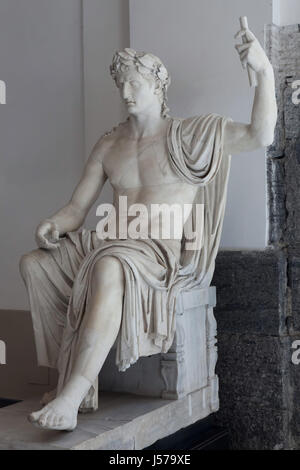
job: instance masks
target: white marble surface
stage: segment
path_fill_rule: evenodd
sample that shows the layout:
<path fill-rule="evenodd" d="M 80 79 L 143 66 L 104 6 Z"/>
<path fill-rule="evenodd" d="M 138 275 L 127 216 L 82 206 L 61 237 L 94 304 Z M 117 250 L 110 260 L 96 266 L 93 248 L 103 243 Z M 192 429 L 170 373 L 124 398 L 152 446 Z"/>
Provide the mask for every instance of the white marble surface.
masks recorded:
<path fill-rule="evenodd" d="M 128 394 L 110 393 L 101 392 L 99 398 L 99 409 L 91 414 L 80 414 L 77 427 L 73 432 L 46 430 L 42 430 L 33 426 L 27 420 L 28 413 L 34 409 L 39 409 L 38 399 L 28 400 L 0 409 L 0 450 L 19 450 L 23 449 L 32 450 L 106 450 L 143 449 L 156 441 L 173 433 L 207 416 L 205 402 L 209 400 L 208 390 L 202 389 L 178 400 L 166 400 L 157 398 L 139 397 Z"/>

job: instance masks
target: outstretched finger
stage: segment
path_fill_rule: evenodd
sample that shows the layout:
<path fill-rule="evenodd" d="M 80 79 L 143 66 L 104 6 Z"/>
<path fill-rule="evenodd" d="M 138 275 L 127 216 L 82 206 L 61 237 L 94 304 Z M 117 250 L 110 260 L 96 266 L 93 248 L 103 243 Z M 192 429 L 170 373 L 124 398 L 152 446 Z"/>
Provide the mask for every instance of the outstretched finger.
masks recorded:
<path fill-rule="evenodd" d="M 250 48 L 251 44 L 251 42 L 246 42 L 248 43 L 241 44 L 237 44 L 234 46 L 237 50 L 240 53 Z"/>
<path fill-rule="evenodd" d="M 244 60 L 241 60 L 242 67 L 245 69 L 247 67 L 248 63 L 247 59 L 242 59 Z"/>
<path fill-rule="evenodd" d="M 244 60 L 241 60 L 242 67 L 245 69 L 247 66 L 247 59 L 242 59 Z"/>
<path fill-rule="evenodd" d="M 58 247 L 59 245 L 59 243 L 53 243 L 48 241 L 45 237 L 41 236 L 37 236 L 36 238 L 36 242 L 39 247 L 39 248 L 46 249 L 54 249 Z"/>
<path fill-rule="evenodd" d="M 44 247 L 46 249 L 57 249 L 59 247 L 59 243 L 55 243 L 53 242 L 47 241 Z"/>
<path fill-rule="evenodd" d="M 248 51 L 244 51 L 244 52 L 240 54 L 240 59 L 243 60 L 247 58 L 248 58 Z"/>

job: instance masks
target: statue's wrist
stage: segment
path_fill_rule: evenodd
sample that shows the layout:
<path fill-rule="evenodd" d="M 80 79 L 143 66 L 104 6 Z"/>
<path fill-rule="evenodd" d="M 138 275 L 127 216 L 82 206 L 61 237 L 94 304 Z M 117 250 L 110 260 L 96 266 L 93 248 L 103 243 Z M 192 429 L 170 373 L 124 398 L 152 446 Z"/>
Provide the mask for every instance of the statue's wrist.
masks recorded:
<path fill-rule="evenodd" d="M 268 78 L 269 77 L 273 77 L 274 75 L 273 68 L 270 62 L 268 61 L 261 69 L 261 70 L 256 73 L 259 75 L 259 76 Z"/>
<path fill-rule="evenodd" d="M 48 218 L 44 220 L 43 223 L 47 223 L 46 222 L 53 224 L 55 227 L 55 231 L 56 229 L 59 233 L 59 228 L 57 223 L 52 219 L 50 218 Z"/>

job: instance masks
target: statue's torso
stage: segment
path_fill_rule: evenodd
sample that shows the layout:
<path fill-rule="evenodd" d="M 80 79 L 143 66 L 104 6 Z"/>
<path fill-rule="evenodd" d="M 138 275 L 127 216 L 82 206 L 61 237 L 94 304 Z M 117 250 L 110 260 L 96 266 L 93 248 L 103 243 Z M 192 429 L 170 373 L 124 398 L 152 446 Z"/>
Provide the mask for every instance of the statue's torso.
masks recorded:
<path fill-rule="evenodd" d="M 166 134 L 162 135 L 152 136 L 142 138 L 138 140 L 125 137 L 115 138 L 114 140 L 110 135 L 111 144 L 107 153 L 103 161 L 103 167 L 114 190 L 114 206 L 118 208 L 120 196 L 127 196 L 127 203 L 128 207 L 133 204 L 143 204 L 147 207 L 149 216 L 148 224 L 161 224 L 165 221 L 160 222 L 155 220 L 155 213 L 151 215 L 151 204 L 165 204 L 170 205 L 177 204 L 182 208 L 183 220 L 183 224 L 186 220 L 190 211 L 186 209 L 183 214 L 184 204 L 192 204 L 197 191 L 197 187 L 193 185 L 186 183 L 176 174 L 172 167 L 169 159 Z M 129 216 L 128 220 L 132 220 Z"/>

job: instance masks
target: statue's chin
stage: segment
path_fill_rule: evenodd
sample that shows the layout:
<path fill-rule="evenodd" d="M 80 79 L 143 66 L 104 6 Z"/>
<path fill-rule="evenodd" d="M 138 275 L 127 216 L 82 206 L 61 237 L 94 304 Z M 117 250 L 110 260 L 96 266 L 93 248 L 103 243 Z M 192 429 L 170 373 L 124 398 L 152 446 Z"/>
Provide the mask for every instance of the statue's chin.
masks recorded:
<path fill-rule="evenodd" d="M 133 105 L 128 105 L 127 107 L 129 115 L 130 114 L 137 114 L 137 109 L 135 104 L 131 104 Z"/>

